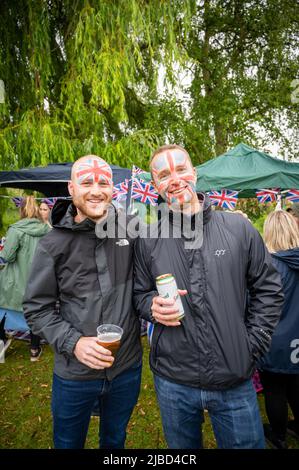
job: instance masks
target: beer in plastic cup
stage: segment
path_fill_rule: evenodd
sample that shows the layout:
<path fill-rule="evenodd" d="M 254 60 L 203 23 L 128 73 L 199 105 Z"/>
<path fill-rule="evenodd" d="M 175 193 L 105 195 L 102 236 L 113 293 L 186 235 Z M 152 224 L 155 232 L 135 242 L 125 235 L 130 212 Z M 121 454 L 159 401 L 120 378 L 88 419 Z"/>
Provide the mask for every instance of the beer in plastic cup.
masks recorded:
<path fill-rule="evenodd" d="M 118 350 L 120 346 L 120 341 L 123 333 L 123 329 L 117 325 L 109 324 L 104 324 L 97 327 L 97 333 L 98 343 L 106 349 L 110 350 L 114 357 Z"/>

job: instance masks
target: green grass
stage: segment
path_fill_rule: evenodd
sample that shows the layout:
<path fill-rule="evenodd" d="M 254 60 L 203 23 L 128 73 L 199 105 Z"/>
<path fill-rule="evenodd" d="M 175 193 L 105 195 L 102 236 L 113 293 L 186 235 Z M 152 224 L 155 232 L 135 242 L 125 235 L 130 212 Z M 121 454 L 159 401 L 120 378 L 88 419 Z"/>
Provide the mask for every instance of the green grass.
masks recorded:
<path fill-rule="evenodd" d="M 49 346 L 45 346 L 40 361 L 32 364 L 29 359 L 28 343 L 14 340 L 7 351 L 5 363 L 0 365 L 0 394 L 1 398 L 0 417 L 0 448 L 14 449 L 18 448 L 27 449 L 52 448 L 52 423 L 50 407 L 51 395 L 51 386 L 53 366 L 53 353 Z M 149 351 L 146 338 L 143 338 L 144 352 L 144 362 L 141 393 L 128 427 L 126 448 L 157 449 L 167 448 L 163 435 L 160 417 L 155 395 L 152 377 L 148 364 L 148 355 Z M 86 443 L 86 448 L 98 448 L 98 426 L 99 418 L 92 416 Z M 204 443 L 205 448 L 217 448 L 208 416 L 205 412 L 205 422 L 203 427 Z M 259 399 L 263 421 L 266 421 L 262 394 Z M 288 438 L 290 448 L 299 448 L 298 441 Z"/>

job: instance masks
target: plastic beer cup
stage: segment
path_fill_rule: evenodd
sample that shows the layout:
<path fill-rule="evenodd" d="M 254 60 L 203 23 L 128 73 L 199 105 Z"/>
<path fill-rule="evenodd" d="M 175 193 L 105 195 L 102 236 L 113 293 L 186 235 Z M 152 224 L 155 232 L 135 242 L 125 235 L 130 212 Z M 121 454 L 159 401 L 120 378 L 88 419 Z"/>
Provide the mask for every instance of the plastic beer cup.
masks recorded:
<path fill-rule="evenodd" d="M 117 325 L 109 324 L 104 324 L 97 327 L 97 333 L 98 343 L 106 349 L 110 350 L 114 357 L 119 348 L 121 339 L 123 333 L 123 329 Z"/>

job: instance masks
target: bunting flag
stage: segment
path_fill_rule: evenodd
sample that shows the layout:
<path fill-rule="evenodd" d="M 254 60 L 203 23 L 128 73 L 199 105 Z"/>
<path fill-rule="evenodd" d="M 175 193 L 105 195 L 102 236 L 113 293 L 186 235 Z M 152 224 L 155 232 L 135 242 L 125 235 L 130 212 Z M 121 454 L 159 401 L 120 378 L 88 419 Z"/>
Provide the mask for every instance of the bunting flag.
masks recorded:
<path fill-rule="evenodd" d="M 14 202 L 16 207 L 19 208 L 22 206 L 23 198 L 24 197 L 13 197 L 11 200 Z"/>
<path fill-rule="evenodd" d="M 258 200 L 259 203 L 263 203 L 276 202 L 277 196 L 279 193 L 279 188 L 275 188 L 273 189 L 264 189 L 256 190 L 256 196 Z"/>
<path fill-rule="evenodd" d="M 126 199 L 128 194 L 129 188 L 129 181 L 127 178 L 125 181 L 118 184 L 114 186 L 113 190 L 113 194 L 112 199 L 117 201 L 121 201 Z"/>
<path fill-rule="evenodd" d="M 41 201 L 41 203 L 43 203 L 47 204 L 50 209 L 52 209 L 55 204 L 57 200 L 57 198 L 53 197 L 51 198 L 43 198 Z"/>
<path fill-rule="evenodd" d="M 142 181 L 134 179 L 133 182 L 132 187 L 131 198 L 137 200 L 138 200 L 146 204 L 150 204 L 154 206 L 157 205 L 158 197 L 158 195 L 151 183 L 142 182 Z"/>
<path fill-rule="evenodd" d="M 288 191 L 286 195 L 286 199 L 294 203 L 298 203 L 299 201 L 299 190 L 293 189 L 292 189 Z"/>
<path fill-rule="evenodd" d="M 212 205 L 216 205 L 221 207 L 225 209 L 234 210 L 238 200 L 238 191 L 224 189 L 220 191 L 212 191 L 208 192 L 208 195 L 211 200 Z"/>

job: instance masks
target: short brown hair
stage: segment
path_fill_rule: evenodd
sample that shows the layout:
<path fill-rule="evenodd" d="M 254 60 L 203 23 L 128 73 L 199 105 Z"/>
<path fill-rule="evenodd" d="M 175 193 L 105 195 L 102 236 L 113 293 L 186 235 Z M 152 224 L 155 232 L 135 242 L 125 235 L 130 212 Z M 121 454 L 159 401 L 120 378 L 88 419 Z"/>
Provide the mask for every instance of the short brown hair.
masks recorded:
<path fill-rule="evenodd" d="M 293 203 L 292 206 L 287 209 L 287 212 L 290 212 L 292 215 L 293 216 L 297 218 L 298 220 L 299 218 L 299 203 Z"/>

